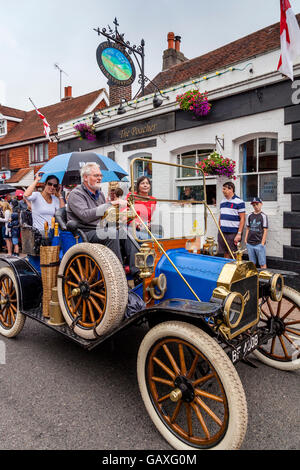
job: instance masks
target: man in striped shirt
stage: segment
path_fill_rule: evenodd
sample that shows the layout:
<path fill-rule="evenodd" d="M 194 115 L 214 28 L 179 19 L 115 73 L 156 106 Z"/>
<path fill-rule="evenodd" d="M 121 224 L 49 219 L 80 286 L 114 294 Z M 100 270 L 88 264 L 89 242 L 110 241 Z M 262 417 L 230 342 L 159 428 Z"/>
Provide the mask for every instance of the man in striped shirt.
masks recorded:
<path fill-rule="evenodd" d="M 235 185 L 231 181 L 224 183 L 223 188 L 222 188 L 224 197 L 220 205 L 220 210 L 219 225 L 224 237 L 226 240 L 232 253 L 237 250 L 237 244 L 242 240 L 242 234 L 245 222 L 245 202 L 235 194 Z M 224 254 L 224 258 L 230 258 L 232 257 L 229 250 L 220 233 L 218 233 L 219 254 Z"/>

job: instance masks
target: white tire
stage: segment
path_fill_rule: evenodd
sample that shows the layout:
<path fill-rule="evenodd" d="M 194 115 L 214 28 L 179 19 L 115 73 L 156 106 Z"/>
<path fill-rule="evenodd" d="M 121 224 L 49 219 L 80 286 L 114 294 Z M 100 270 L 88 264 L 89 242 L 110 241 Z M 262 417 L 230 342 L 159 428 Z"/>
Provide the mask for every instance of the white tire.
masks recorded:
<path fill-rule="evenodd" d="M 300 293 L 288 286 L 284 286 L 283 291 L 283 297 L 282 301 L 278 303 L 273 301 L 269 298 L 261 308 L 261 315 L 260 319 L 262 326 L 270 326 L 271 319 L 275 327 L 276 336 L 265 345 L 262 345 L 257 349 L 253 353 L 260 361 L 267 365 L 277 369 L 289 371 L 300 369 Z"/>
<path fill-rule="evenodd" d="M 100 244 L 80 243 L 70 248 L 64 256 L 61 262 L 58 274 L 58 296 L 62 313 L 68 325 L 72 327 L 75 333 L 86 339 L 94 339 L 105 334 L 117 326 L 123 319 L 128 300 L 128 287 L 125 272 L 116 255 L 108 248 Z"/>
<path fill-rule="evenodd" d="M 200 329 L 187 323 L 176 321 L 168 321 L 160 324 L 151 329 L 144 338 L 139 349 L 137 364 L 137 372 L 140 391 L 147 411 L 158 430 L 171 446 L 177 450 L 226 449 L 238 449 L 242 444 L 247 428 L 247 410 L 246 399 L 242 384 L 234 366 L 218 343 Z"/>
<path fill-rule="evenodd" d="M 26 316 L 19 311 L 19 294 L 18 285 L 12 269 L 8 267 L 4 267 L 0 269 L 0 333 L 4 336 L 10 338 L 17 336 L 23 328 L 26 318 Z"/>

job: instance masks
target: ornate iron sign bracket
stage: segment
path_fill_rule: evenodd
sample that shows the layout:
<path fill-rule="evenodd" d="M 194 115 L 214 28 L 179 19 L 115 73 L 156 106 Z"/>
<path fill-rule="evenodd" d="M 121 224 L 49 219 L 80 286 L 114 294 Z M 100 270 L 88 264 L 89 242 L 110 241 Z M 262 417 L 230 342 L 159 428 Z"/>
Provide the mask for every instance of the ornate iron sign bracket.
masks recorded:
<path fill-rule="evenodd" d="M 124 33 L 120 33 L 118 30 L 118 22 L 116 17 L 114 21 L 115 29 L 113 30 L 108 24 L 108 31 L 105 27 L 100 30 L 100 28 L 94 29 L 98 34 L 106 37 L 108 44 L 112 43 L 116 47 L 117 44 L 119 50 L 122 50 L 130 55 L 133 55 L 138 65 L 140 73 L 138 77 L 138 82 L 141 86 L 137 94 L 141 91 L 142 96 L 144 96 L 145 90 L 145 82 L 150 81 L 145 75 L 145 55 L 144 50 L 145 42 L 143 38 L 139 46 L 130 44 L 130 40 L 125 42 Z"/>

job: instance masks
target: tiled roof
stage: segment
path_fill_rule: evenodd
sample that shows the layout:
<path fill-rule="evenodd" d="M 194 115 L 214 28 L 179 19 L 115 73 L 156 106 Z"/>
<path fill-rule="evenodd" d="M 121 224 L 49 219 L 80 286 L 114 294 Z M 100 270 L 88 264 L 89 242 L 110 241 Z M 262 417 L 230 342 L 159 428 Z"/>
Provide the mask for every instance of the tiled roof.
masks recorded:
<path fill-rule="evenodd" d="M 57 127 L 59 123 L 76 118 L 82 115 L 86 110 L 97 98 L 104 89 L 100 89 L 84 95 L 59 102 L 55 104 L 38 109 L 45 117 L 51 128 L 51 133 L 57 132 Z M 43 123 L 37 114 L 35 110 L 27 112 L 22 122 L 21 122 L 10 131 L 7 136 L 1 139 L 0 146 L 20 142 L 37 138 L 44 137 L 43 128 Z"/>
<path fill-rule="evenodd" d="M 24 168 L 26 169 L 21 169 L 16 172 L 10 179 L 6 180 L 6 183 L 16 183 L 18 182 L 28 174 L 33 168 Z"/>
<path fill-rule="evenodd" d="M 23 119 L 26 115 L 27 114 L 26 111 L 24 111 L 9 107 L 5 106 L 4 106 L 0 104 L 0 113 L 5 116 L 14 118 Z"/>
<path fill-rule="evenodd" d="M 276 23 L 246 36 L 201 56 L 195 58 L 173 66 L 166 70 L 161 72 L 152 80 L 160 89 L 164 89 L 174 85 L 200 76 L 216 70 L 231 66 L 239 62 L 250 59 L 258 55 L 266 53 L 280 48 L 280 23 Z M 151 83 L 145 88 L 145 94 L 154 92 L 155 89 Z M 295 16 L 300 24 L 300 14 Z M 277 64 L 274 64 L 274 69 L 276 68 Z"/>

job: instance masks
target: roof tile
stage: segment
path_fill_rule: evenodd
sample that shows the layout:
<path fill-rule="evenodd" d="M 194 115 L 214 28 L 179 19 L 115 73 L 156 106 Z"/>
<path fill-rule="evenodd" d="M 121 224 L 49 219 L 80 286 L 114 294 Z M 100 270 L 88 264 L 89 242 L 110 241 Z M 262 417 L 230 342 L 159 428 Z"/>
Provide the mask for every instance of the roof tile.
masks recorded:
<path fill-rule="evenodd" d="M 13 175 L 12 175 L 10 179 L 6 180 L 6 183 L 16 183 L 20 181 L 20 180 L 26 176 L 26 174 L 30 172 L 33 168 L 25 168 L 19 170 Z"/>
<path fill-rule="evenodd" d="M 67 100 L 45 107 L 39 108 L 39 110 L 45 117 L 51 128 L 51 133 L 57 132 L 57 126 L 62 122 L 81 116 L 85 111 L 97 98 L 104 89 L 100 89 L 84 95 Z M 42 120 L 40 119 L 35 110 L 26 112 L 23 120 L 8 133 L 8 135 L 0 140 L 0 146 L 16 143 L 32 139 L 44 137 Z"/>
<path fill-rule="evenodd" d="M 200 76 L 222 68 L 231 66 L 237 63 L 280 48 L 280 23 L 278 22 L 230 43 L 217 49 L 203 55 L 173 66 L 166 70 L 161 72 L 152 80 L 160 89 L 164 89 L 174 85 Z M 145 89 L 145 94 L 155 92 L 155 88 L 150 82 Z M 299 25 L 300 23 L 300 14 L 296 15 Z"/>

